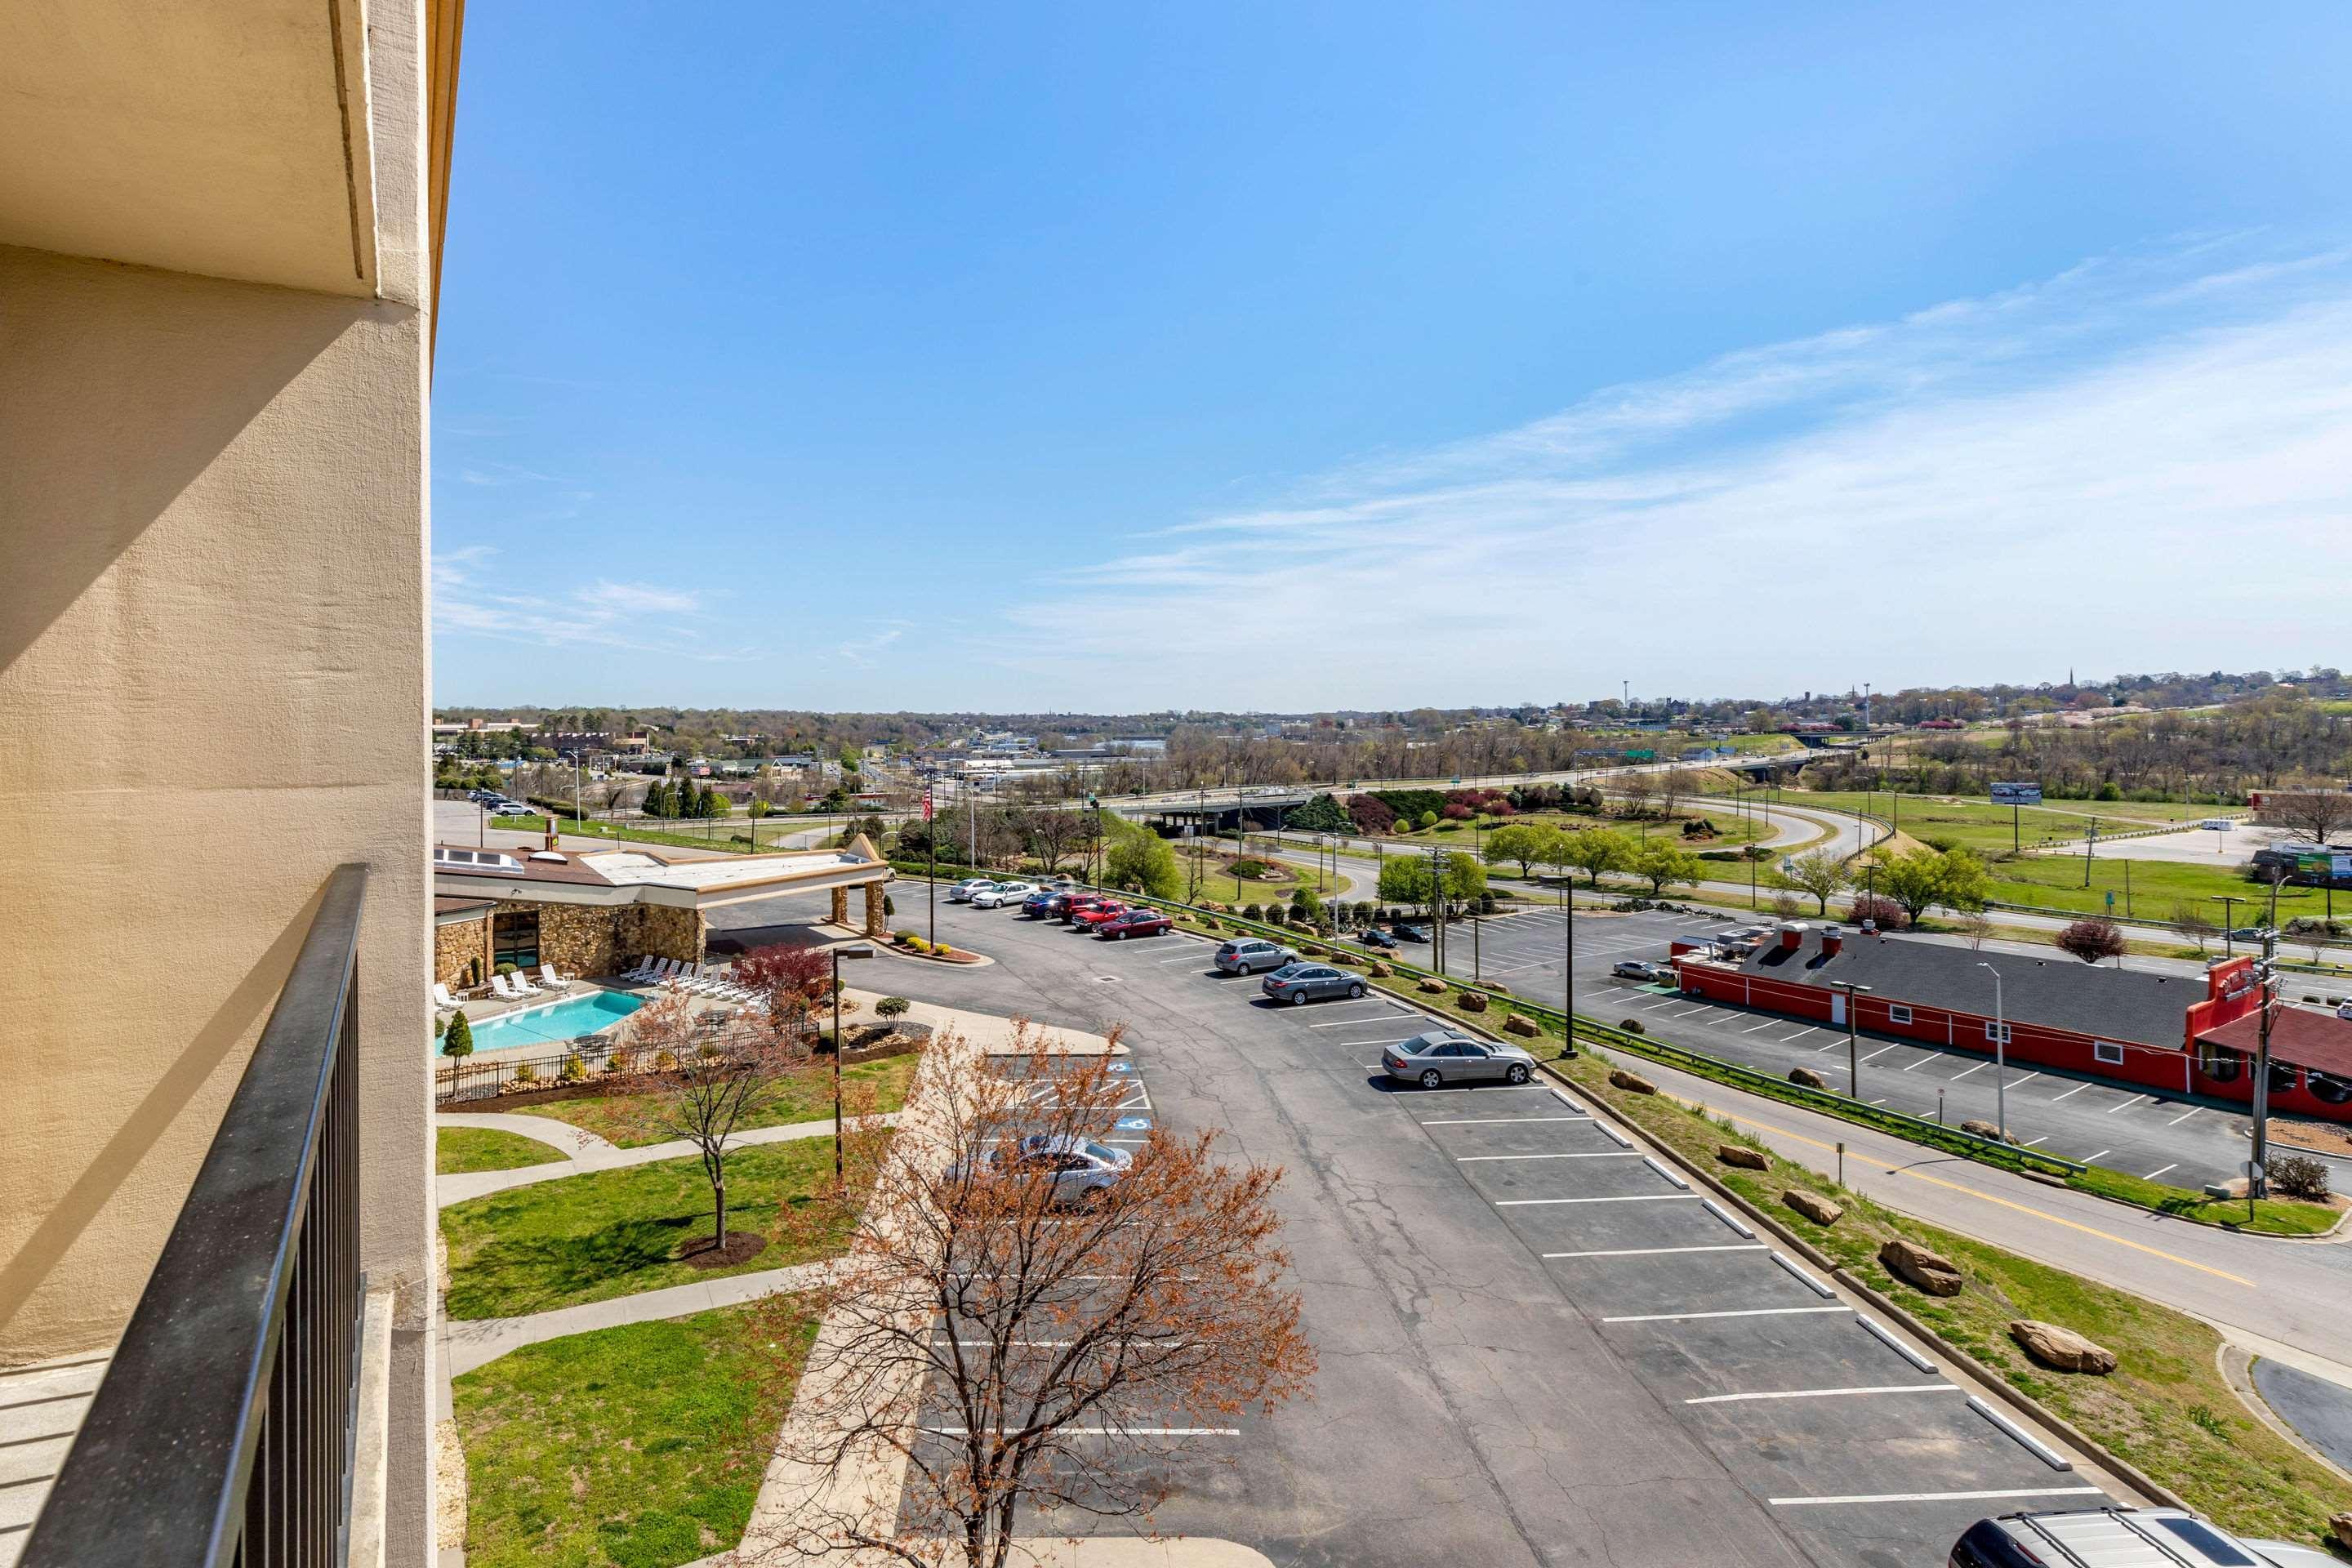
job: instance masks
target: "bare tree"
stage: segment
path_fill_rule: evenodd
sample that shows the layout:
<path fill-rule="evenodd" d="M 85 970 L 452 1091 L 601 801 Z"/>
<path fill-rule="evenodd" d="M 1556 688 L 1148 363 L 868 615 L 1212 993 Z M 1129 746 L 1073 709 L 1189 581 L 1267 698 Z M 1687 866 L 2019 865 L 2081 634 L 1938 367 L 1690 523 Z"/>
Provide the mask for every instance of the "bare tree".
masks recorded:
<path fill-rule="evenodd" d="M 2285 792 L 2265 795 L 2261 814 L 2295 837 L 2326 847 L 2333 837 L 2352 828 L 2352 794 L 2318 790 Z"/>
<path fill-rule="evenodd" d="M 1063 1168 L 1070 1151 L 1088 1151 L 1129 1089 L 1108 1058 L 1068 1058 L 1034 1050 L 1007 1077 L 980 1071 L 960 1041 L 939 1040 L 927 1061 L 922 1120 L 901 1124 L 849 1255 L 813 1304 L 824 1315 L 770 1469 L 789 1499 L 770 1538 L 756 1521 L 743 1553 L 817 1556 L 858 1548 L 918 1567 L 1003 1568 L 1030 1510 L 1059 1508 L 1100 1517 L 1143 1516 L 1168 1494 L 1170 1464 L 1216 1458 L 1199 1439 L 1304 1393 L 1315 1369 L 1272 1200 L 1279 1169 L 1223 1161 L 1208 1135 L 1180 1139 L 1157 1131 L 1108 1185 L 1086 1193 Z"/>
<path fill-rule="evenodd" d="M 2172 922 L 2195 942 L 2201 956 L 2208 951 L 2210 939 L 2219 930 L 2218 924 L 2200 903 L 2193 900 L 2183 900 L 2174 905 L 2169 917 Z"/>
<path fill-rule="evenodd" d="M 1775 917 L 1782 921 L 1792 920 L 1801 912 L 1801 900 L 1790 889 L 1782 889 L 1774 890 L 1769 902 L 1769 907 Z M 1822 912 L 1826 913 L 1825 902 Z"/>
<path fill-rule="evenodd" d="M 1028 837 L 1047 873 L 1059 873 L 1064 860 L 1083 851 L 1090 840 L 1091 825 L 1083 812 L 1040 807 L 1028 813 Z"/>
<path fill-rule="evenodd" d="M 1793 858 L 1785 875 L 1799 889 L 1817 899 L 1820 913 L 1826 915 L 1829 899 L 1850 885 L 1853 878 L 1842 859 L 1831 849 L 1819 849 Z"/>
<path fill-rule="evenodd" d="M 1616 790 L 1626 799 L 1628 815 L 1638 817 L 1649 815 L 1653 799 L 1658 790 L 1654 775 L 1637 772 L 1623 775 L 1614 782 Z"/>
<path fill-rule="evenodd" d="M 714 1216 L 713 1237 L 683 1244 L 680 1256 L 709 1252 L 730 1260 L 726 1162 L 734 1135 L 782 1099 L 809 1065 L 807 1053 L 794 1050 L 779 1034 L 738 1016 L 707 1025 L 694 1013 L 689 996 L 672 987 L 638 1012 L 631 1021 L 630 1045 L 635 1052 L 652 1053 L 652 1091 L 637 1102 L 635 1131 L 657 1139 L 682 1139 L 692 1143 L 711 1189 Z M 740 1250 L 748 1257 L 765 1242 Z"/>
<path fill-rule="evenodd" d="M 1972 951 L 1981 951 L 1985 942 L 1990 938 L 1995 929 L 1993 920 L 1981 910 L 1961 911 L 1954 921 L 1958 929 L 1967 941 Z"/>

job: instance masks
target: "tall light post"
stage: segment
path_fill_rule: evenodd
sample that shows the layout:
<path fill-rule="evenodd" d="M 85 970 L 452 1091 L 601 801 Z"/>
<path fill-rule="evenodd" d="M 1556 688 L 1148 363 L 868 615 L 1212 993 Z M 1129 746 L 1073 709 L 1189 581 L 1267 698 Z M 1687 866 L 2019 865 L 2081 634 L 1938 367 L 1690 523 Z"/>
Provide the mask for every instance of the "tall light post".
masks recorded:
<path fill-rule="evenodd" d="M 840 962 L 868 959 L 874 951 L 868 946 L 860 944 L 845 947 L 837 946 L 830 950 L 834 1019 L 832 1061 L 834 1097 L 834 1136 L 836 1193 L 844 1187 L 843 1103 L 841 995 Z"/>
<path fill-rule="evenodd" d="M 1564 1058 L 1575 1055 L 1573 1037 L 1573 890 L 1571 868 L 1563 860 L 1560 865 L 1561 878 L 1561 907 L 1564 939 L 1563 984 L 1563 1042 L 1561 1054 Z"/>
<path fill-rule="evenodd" d="M 1999 971 L 1990 963 L 1979 961 L 1977 965 L 1992 975 L 1996 991 L 1996 1009 L 1994 1037 L 1996 1051 L 1997 1128 L 2002 1140 L 2006 1142 L 2005 1100 L 2005 1047 L 2008 1031 L 2002 997 L 2002 980 Z"/>
<path fill-rule="evenodd" d="M 1844 1009 L 1848 1029 L 1850 1097 L 1859 1101 L 1858 1055 L 1857 994 L 1871 994 L 1873 987 L 1847 981 L 1833 981 L 1829 983 L 1832 988 L 1843 994 L 1845 1002 Z"/>

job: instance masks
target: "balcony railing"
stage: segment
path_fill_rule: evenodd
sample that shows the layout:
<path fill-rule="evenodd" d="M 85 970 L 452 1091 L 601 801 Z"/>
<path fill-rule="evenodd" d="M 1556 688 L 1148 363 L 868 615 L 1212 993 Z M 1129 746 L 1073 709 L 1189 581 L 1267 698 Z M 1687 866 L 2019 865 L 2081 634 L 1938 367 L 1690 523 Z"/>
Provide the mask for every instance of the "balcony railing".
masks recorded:
<path fill-rule="evenodd" d="M 20 1560 L 22 1568 L 74 1568 L 133 1563 L 151 1568 L 320 1568 L 343 1562 L 350 1509 L 359 1310 L 355 963 L 367 871 L 353 864 L 334 872 L 296 962 Z"/>

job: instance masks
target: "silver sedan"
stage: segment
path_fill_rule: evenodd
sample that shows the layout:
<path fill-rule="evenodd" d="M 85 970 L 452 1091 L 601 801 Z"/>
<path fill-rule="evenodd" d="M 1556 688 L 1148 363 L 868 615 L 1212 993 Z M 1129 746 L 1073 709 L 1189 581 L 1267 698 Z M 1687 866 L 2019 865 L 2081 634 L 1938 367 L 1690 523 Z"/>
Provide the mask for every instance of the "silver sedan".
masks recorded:
<path fill-rule="evenodd" d="M 1535 1068 L 1535 1058 L 1517 1046 L 1476 1039 L 1444 1031 L 1433 1031 L 1383 1048 L 1382 1068 L 1391 1080 L 1416 1083 L 1426 1089 L 1438 1089 L 1449 1083 L 1497 1082 L 1517 1085 L 1528 1083 Z"/>

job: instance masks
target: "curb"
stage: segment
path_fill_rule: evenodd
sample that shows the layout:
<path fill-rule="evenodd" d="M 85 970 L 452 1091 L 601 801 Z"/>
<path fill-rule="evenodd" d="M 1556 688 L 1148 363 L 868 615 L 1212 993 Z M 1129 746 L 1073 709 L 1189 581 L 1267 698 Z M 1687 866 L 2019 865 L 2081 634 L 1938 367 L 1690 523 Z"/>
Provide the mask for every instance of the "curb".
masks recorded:
<path fill-rule="evenodd" d="M 2160 1504 L 2197 1513 L 2191 1505 L 2022 1391 L 1868 1284 L 1857 1279 L 1808 1240 L 1752 1204 L 1668 1144 L 1654 1140 L 1601 1096 L 1570 1081 L 1546 1063 L 1540 1065 L 1546 1075 L 1597 1107 L 1721 1198 L 1914 1337 L 1936 1347 L 1951 1363 L 1989 1392 L 2057 1435 L 2111 1474 Z"/>

